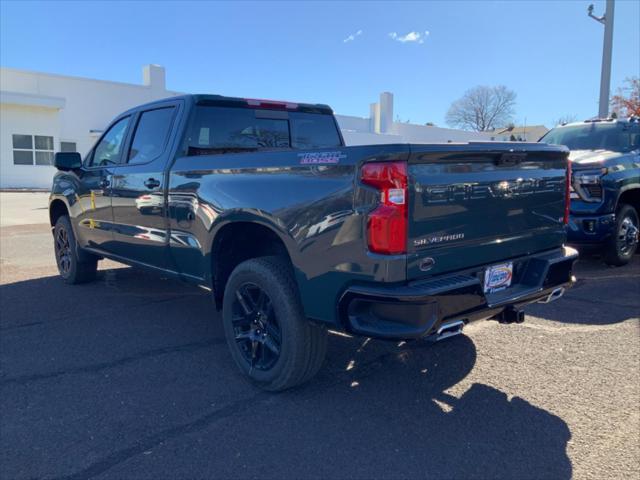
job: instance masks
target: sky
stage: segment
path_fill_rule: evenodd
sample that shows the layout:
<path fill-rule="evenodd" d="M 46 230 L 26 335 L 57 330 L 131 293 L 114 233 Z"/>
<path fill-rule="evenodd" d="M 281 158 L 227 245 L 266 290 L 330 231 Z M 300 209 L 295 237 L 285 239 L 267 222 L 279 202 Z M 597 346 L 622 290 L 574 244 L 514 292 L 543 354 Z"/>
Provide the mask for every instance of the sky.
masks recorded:
<path fill-rule="evenodd" d="M 0 0 L 0 66 L 140 84 L 142 65 L 152 63 L 166 67 L 168 90 L 331 104 L 336 113 L 368 117 L 370 103 L 377 101 L 381 91 L 394 93 L 396 118 L 421 124 L 431 122 L 445 127 L 445 116 L 450 104 L 476 85 L 505 85 L 517 93 L 516 123 L 552 125 L 554 120 L 567 115 L 582 119 L 597 115 L 604 26 L 587 17 L 587 5 L 595 3 L 594 14 L 604 14 L 605 1 L 515 1 L 339 2 L 145 2 L 42 2 Z M 616 0 L 611 91 L 621 86 L 626 76 L 640 76 L 640 0 Z"/>

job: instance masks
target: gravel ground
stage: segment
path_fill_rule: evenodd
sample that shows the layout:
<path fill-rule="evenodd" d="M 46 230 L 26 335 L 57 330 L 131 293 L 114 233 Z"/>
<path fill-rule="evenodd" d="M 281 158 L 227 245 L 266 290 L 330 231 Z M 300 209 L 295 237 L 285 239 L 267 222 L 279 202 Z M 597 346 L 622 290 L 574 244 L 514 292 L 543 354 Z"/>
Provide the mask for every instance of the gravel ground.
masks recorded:
<path fill-rule="evenodd" d="M 429 346 L 419 343 L 391 343 L 331 334 L 327 362 L 311 384 L 277 395 L 257 391 L 238 375 L 226 348 L 220 321 L 205 291 L 104 261 L 98 281 L 88 285 L 69 287 L 56 276 L 44 194 L 2 193 L 0 239 L 0 477 L 5 478 L 298 478 L 621 478 L 640 478 L 640 257 L 624 268 L 607 268 L 596 258 L 581 259 L 577 270 L 578 284 L 558 303 L 530 306 L 525 324 L 507 326 L 488 321 L 471 325 L 463 335 Z"/>

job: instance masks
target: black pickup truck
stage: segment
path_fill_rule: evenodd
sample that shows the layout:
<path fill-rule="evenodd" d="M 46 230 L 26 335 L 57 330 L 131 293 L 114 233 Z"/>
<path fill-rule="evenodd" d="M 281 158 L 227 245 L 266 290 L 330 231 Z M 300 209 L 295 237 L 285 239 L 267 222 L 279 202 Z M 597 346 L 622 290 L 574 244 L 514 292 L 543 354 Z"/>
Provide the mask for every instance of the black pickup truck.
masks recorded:
<path fill-rule="evenodd" d="M 139 106 L 118 116 L 83 160 L 77 153 L 58 153 L 50 203 L 56 259 L 60 274 L 70 284 L 95 279 L 97 263 L 102 257 L 150 269 L 211 289 L 233 358 L 243 372 L 264 389 L 281 390 L 302 383 L 318 372 L 325 355 L 328 329 L 386 339 L 440 339 L 460 333 L 466 322 L 491 318 L 507 323 L 523 321 L 522 305 L 557 299 L 571 283 L 576 251 L 564 245 L 568 217 L 567 148 L 540 144 L 477 143 L 432 145 L 397 144 L 346 147 L 331 109 L 324 105 L 233 98 L 211 95 L 188 95 Z"/>

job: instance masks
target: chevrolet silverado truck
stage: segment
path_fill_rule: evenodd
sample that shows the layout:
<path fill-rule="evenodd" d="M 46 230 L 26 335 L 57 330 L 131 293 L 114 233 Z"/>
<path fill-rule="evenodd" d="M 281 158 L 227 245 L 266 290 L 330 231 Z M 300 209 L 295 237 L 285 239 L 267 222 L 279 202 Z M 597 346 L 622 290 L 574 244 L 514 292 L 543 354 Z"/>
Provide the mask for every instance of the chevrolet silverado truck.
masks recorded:
<path fill-rule="evenodd" d="M 220 315 L 231 354 L 241 371 L 262 388 L 276 392 L 307 381 L 319 370 L 325 357 L 328 329 L 383 339 L 441 339 L 458 334 L 469 321 L 492 318 L 505 323 L 522 322 L 524 304 L 557 299 L 571 283 L 576 251 L 565 245 L 565 223 L 568 218 L 567 148 L 540 144 L 471 143 L 467 144 L 346 146 L 331 109 L 325 105 L 232 98 L 213 95 L 187 95 L 132 108 L 115 119 L 83 160 L 78 153 L 58 153 L 49 209 L 59 275 L 69 284 L 94 280 L 99 259 L 107 258 L 162 273 L 209 289 Z"/>
<path fill-rule="evenodd" d="M 626 119 L 591 120 L 563 125 L 550 130 L 540 141 L 553 144 L 566 145 L 570 150 L 572 169 L 570 220 L 568 226 L 568 242 L 576 247 L 591 250 L 598 249 L 603 250 L 605 261 L 611 265 L 620 266 L 629 262 L 637 250 L 640 225 L 640 121 L 635 117 Z"/>

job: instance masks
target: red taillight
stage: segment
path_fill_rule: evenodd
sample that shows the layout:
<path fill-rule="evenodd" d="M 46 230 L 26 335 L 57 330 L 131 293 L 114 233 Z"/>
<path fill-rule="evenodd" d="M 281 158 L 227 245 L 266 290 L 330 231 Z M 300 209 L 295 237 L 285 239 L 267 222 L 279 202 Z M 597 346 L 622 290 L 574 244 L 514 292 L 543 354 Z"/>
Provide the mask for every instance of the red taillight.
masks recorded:
<path fill-rule="evenodd" d="M 564 216 L 563 221 L 566 226 L 569 222 L 570 208 L 570 195 L 571 183 L 572 177 L 571 160 L 567 159 L 566 175 L 565 188 L 565 195 Z"/>
<path fill-rule="evenodd" d="M 382 254 L 401 254 L 406 252 L 408 222 L 407 217 L 407 162 L 391 162 L 368 163 L 362 166 L 361 179 L 363 183 L 381 191 L 380 204 L 368 217 L 368 245 L 370 251 Z"/>

